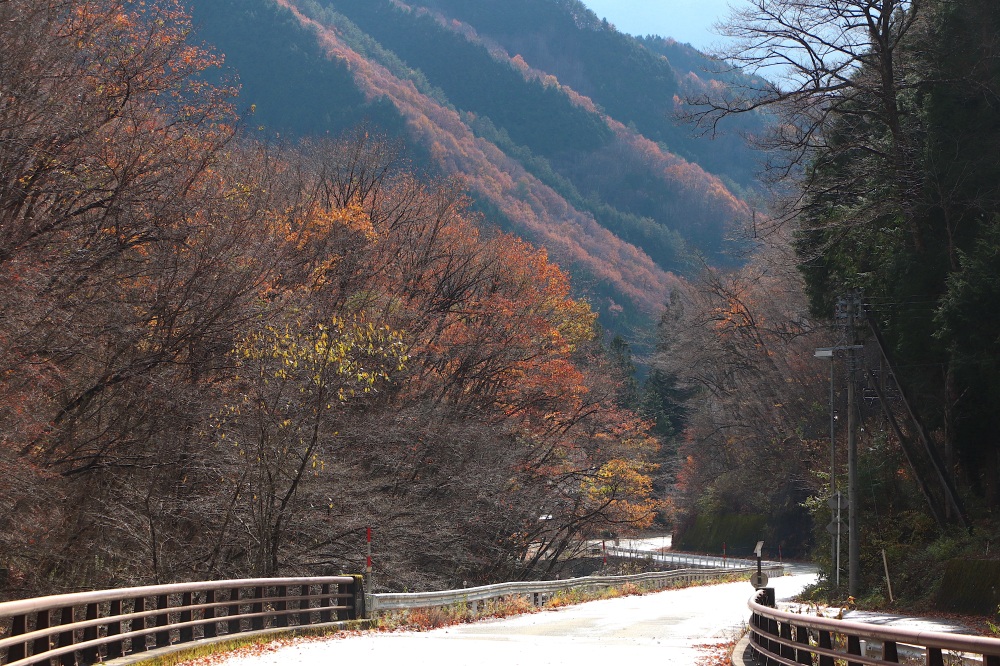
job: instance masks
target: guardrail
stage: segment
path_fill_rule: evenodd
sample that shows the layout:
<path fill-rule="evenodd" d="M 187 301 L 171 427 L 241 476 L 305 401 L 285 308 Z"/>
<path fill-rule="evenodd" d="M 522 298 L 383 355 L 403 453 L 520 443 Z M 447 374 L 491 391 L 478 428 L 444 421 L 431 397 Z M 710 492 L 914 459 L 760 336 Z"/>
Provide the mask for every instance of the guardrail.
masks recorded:
<path fill-rule="evenodd" d="M 676 552 L 665 552 L 623 548 L 615 546 L 606 548 L 607 554 L 636 559 L 647 559 L 657 563 L 666 564 L 674 564 L 702 568 L 735 568 L 756 567 L 756 560 Z M 780 563 L 770 562 L 764 562 L 764 566 L 778 566 Z"/>
<path fill-rule="evenodd" d="M 688 569 L 621 576 L 594 576 L 552 581 L 513 582 L 439 592 L 364 594 L 362 576 L 249 579 L 173 584 L 76 593 L 0 603 L 0 665 L 9 666 L 58 663 L 64 666 L 96 663 L 201 640 L 214 640 L 286 628 L 329 625 L 337 621 L 358 619 L 386 611 L 467 604 L 475 610 L 479 602 L 511 596 L 527 597 L 539 607 L 562 590 L 602 588 L 633 584 L 654 590 L 673 584 L 715 580 L 731 575 L 756 571 L 756 567 L 739 568 Z M 762 569 L 771 575 L 781 575 L 784 567 L 773 564 Z"/>
<path fill-rule="evenodd" d="M 837 664 L 881 666 L 900 662 L 900 653 L 907 648 L 917 649 L 924 654 L 924 662 L 929 666 L 944 666 L 946 651 L 958 654 L 958 663 L 968 663 L 972 655 L 985 666 L 1000 666 L 1000 640 L 984 637 L 886 627 L 872 624 L 779 611 L 763 603 L 766 598 L 759 593 L 748 604 L 752 612 L 750 626 L 750 646 L 757 664 L 764 666 L 814 664 L 814 657 L 819 666 L 833 666 Z"/>
<path fill-rule="evenodd" d="M 559 592 L 565 590 L 621 586 L 629 583 L 656 589 L 678 582 L 686 583 L 713 580 L 739 573 L 752 573 L 756 571 L 755 567 L 740 569 L 727 568 L 707 569 L 687 569 L 663 572 L 653 572 L 620 576 L 593 576 L 551 581 L 510 582 L 455 590 L 415 593 L 380 593 L 367 595 L 366 609 L 373 614 L 388 611 L 467 604 L 475 611 L 479 602 L 514 596 L 529 597 L 534 605 L 541 606 Z M 778 564 L 762 569 L 771 575 L 783 575 L 783 567 Z"/>
<path fill-rule="evenodd" d="M 273 628 L 324 624 L 365 616 L 362 576 L 331 577 L 248 579 L 174 584 L 77 593 L 0 603 L 0 622 L 6 631 L 0 641 L 0 664 L 22 666 L 30 664 L 50 664 L 54 658 L 64 666 L 95 663 L 149 650 L 198 640 L 261 632 Z"/>

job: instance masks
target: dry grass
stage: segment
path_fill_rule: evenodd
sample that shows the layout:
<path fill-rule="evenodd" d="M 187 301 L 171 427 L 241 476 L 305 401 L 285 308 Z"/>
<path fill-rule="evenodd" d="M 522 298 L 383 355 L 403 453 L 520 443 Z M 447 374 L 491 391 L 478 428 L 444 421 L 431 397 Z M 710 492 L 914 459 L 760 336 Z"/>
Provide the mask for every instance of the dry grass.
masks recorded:
<path fill-rule="evenodd" d="M 731 666 L 732 662 L 732 654 L 738 639 L 720 643 L 708 644 L 698 644 L 693 647 L 703 651 L 705 654 L 697 659 L 697 666 Z"/>
<path fill-rule="evenodd" d="M 413 631 L 424 631 L 457 624 L 473 622 L 489 618 L 501 618 L 528 613 L 537 612 L 537 608 L 525 597 L 515 595 L 481 602 L 474 609 L 468 604 L 457 604 L 449 606 L 420 608 L 387 613 L 380 616 L 378 630 L 383 631 L 408 630 Z"/>
<path fill-rule="evenodd" d="M 575 588 L 559 592 L 546 602 L 545 608 L 557 608 L 591 601 L 628 596 L 642 595 L 650 591 L 632 583 L 627 583 L 619 587 L 585 588 Z"/>

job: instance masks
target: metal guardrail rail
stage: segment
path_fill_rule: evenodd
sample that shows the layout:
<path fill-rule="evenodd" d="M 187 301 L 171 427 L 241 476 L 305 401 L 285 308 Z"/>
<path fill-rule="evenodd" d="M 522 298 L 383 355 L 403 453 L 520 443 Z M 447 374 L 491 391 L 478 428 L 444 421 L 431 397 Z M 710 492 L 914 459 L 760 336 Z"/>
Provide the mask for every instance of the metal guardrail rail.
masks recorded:
<path fill-rule="evenodd" d="M 713 580 L 735 574 L 756 572 L 756 565 L 752 568 L 687 569 L 663 572 L 653 572 L 620 576 L 591 576 L 564 580 L 512 582 L 454 590 L 414 593 L 379 593 L 367 595 L 366 607 L 371 614 L 389 611 L 465 604 L 475 609 L 479 602 L 514 596 L 528 597 L 537 606 L 541 606 L 559 592 L 570 589 L 612 587 L 633 584 L 656 589 L 678 582 L 686 583 Z M 770 575 L 783 575 L 783 567 L 778 564 L 763 568 Z"/>
<path fill-rule="evenodd" d="M 338 620 L 356 619 L 364 616 L 364 590 L 361 576 L 249 579 L 173 584 L 76 593 L 0 603 L 0 665 L 17 666 L 57 662 L 63 666 L 98 663 L 123 656 L 198 640 L 251 634 L 274 628 L 325 624 Z"/>
<path fill-rule="evenodd" d="M 606 549 L 607 554 L 622 557 L 641 559 L 647 559 L 660 564 L 675 564 L 700 568 L 735 568 L 756 567 L 756 560 L 677 552 L 666 552 L 632 549 L 611 546 Z M 779 566 L 780 563 L 764 561 L 763 566 Z"/>
<path fill-rule="evenodd" d="M 981 657 L 983 666 L 1000 666 L 1000 639 L 899 628 L 794 613 L 778 610 L 762 603 L 763 598 L 759 593 L 748 604 L 752 613 L 750 624 L 750 646 L 757 664 L 764 666 L 811 664 L 826 666 L 845 663 L 849 666 L 878 666 L 900 663 L 900 654 L 904 648 L 918 648 L 924 655 L 924 662 L 929 666 L 945 666 L 945 653 L 959 654 L 958 663 L 968 663 L 970 656 Z M 864 642 L 882 648 L 878 658 L 864 653 Z"/>

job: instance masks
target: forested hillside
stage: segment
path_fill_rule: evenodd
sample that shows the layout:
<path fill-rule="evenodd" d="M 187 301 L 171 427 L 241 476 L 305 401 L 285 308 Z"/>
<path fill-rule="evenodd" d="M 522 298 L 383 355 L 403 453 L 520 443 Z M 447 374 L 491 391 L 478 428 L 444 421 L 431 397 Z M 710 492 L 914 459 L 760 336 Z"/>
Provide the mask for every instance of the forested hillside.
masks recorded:
<path fill-rule="evenodd" d="M 207 578 L 360 571 L 367 527 L 374 528 L 377 583 L 400 590 L 553 575 L 586 539 L 676 521 L 677 543 L 734 553 L 763 537 L 770 555 L 810 555 L 823 565 L 829 599 L 888 604 L 883 574 L 890 567 L 896 598 L 993 613 L 997 602 L 985 577 L 1000 576 L 1000 348 L 1000 7 L 992 0 L 762 0 L 729 20 L 737 41 L 727 61 L 753 69 L 785 63 L 781 85 L 751 75 L 694 71 L 720 64 L 666 38 L 622 36 L 573 0 L 219 0 L 135 2 L 124 0 L 11 1 L 0 3 L 0 475 L 0 596 L 14 597 L 83 588 Z M 672 119 L 680 108 L 704 130 L 743 130 L 767 146 L 774 208 L 752 214 L 751 153 L 732 135 L 695 139 Z M 838 590 L 829 535 L 833 486 L 852 495 L 853 529 Z M 629 343 L 606 330 L 634 333 L 658 317 L 656 351 L 641 382 Z M 750 219 L 752 237 L 732 237 Z"/>
<path fill-rule="evenodd" d="M 888 604 L 883 556 L 888 562 L 896 598 L 993 615 L 998 601 L 980 589 L 999 569 L 996 547 L 1000 504 L 1000 386 L 997 381 L 1000 250 L 1000 5 L 989 0 L 848 2 L 769 0 L 730 19 L 730 32 L 743 38 L 729 56 L 745 66 L 788 66 L 782 87 L 744 83 L 697 99 L 703 124 L 764 107 L 783 122 L 765 139 L 773 146 L 772 173 L 787 175 L 785 204 L 760 225 L 760 248 L 747 264 L 732 272 L 711 270 L 677 296 L 663 320 L 656 371 L 694 392 L 680 501 L 692 541 L 711 535 L 712 521 L 764 525 L 768 540 L 784 545 L 786 553 L 803 546 L 802 527 L 815 521 L 815 553 L 827 568 L 827 589 L 836 600 L 850 591 L 868 604 Z M 830 535 L 831 464 L 837 489 L 847 493 L 853 475 L 858 534 L 853 557 L 844 544 L 842 587 L 834 591 Z M 849 430 L 855 434 L 857 475 L 848 474 Z M 858 570 L 848 578 L 848 559 L 856 559 Z M 831 427 L 837 444 L 831 462 Z"/>
<path fill-rule="evenodd" d="M 666 56 L 602 23 L 579 2 L 420 2 L 329 0 L 194 2 L 197 36 L 217 46 L 242 84 L 240 103 L 255 110 L 249 122 L 267 135 L 315 136 L 339 133 L 364 116 L 372 126 L 405 140 L 416 166 L 462 179 L 488 222 L 546 247 L 558 263 L 571 272 L 577 292 L 587 296 L 610 328 L 636 336 L 636 326 L 648 327 L 673 285 L 670 272 L 690 273 L 702 255 L 714 263 L 734 265 L 749 207 L 739 198 L 752 184 L 755 157 L 737 133 L 761 128 L 760 118 L 741 119 L 716 139 L 696 138 L 673 117 L 683 95 L 720 85 L 700 69 L 713 63 L 686 47 L 675 46 L 686 67 L 678 69 Z"/>
<path fill-rule="evenodd" d="M 413 589 L 553 574 L 557 555 L 591 535 L 649 526 L 659 505 L 650 491 L 656 442 L 647 423 L 617 401 L 624 378 L 604 347 L 591 306 L 571 293 L 569 276 L 539 246 L 482 224 L 465 192 L 452 180 L 418 174 L 398 159 L 397 145 L 372 130 L 285 143 L 254 138 L 255 116 L 240 118 L 236 90 L 221 83 L 221 55 L 188 40 L 192 25 L 180 3 L 95 0 L 53 3 L 13 0 L 0 4 L 0 448 L 0 596 L 9 597 L 129 584 L 281 574 L 361 571 L 367 526 L 375 530 L 375 565 L 380 585 Z M 379 116 L 388 123 L 413 119 L 349 90 L 316 93 L 317 100 L 343 97 L 349 104 L 329 113 L 345 123 Z M 345 65 L 306 45 L 274 52 L 337 77 Z M 277 34 L 301 24 L 287 12 L 263 14 Z M 292 77 L 277 77 L 276 84 L 298 86 Z M 268 30 L 253 37 L 270 45 Z"/>

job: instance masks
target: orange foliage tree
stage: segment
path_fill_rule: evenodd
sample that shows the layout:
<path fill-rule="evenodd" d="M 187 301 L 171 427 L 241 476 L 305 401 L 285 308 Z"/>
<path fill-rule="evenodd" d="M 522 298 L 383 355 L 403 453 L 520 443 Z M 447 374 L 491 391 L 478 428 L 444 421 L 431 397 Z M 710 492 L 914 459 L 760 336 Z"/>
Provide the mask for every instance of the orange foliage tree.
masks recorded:
<path fill-rule="evenodd" d="M 389 167 L 391 152 L 382 141 L 361 132 L 349 142 L 310 146 L 313 164 L 302 192 L 324 192 L 307 206 L 322 219 L 339 219 L 339 231 L 320 235 L 352 250 L 332 252 L 331 279 L 312 281 L 297 311 L 324 312 L 330 307 L 400 331 L 406 343 L 407 366 L 376 404 L 340 421 L 340 432 L 352 441 L 353 462 L 364 477 L 382 479 L 391 467 L 392 488 L 371 511 L 400 540 L 420 538 L 423 557 L 439 548 L 453 565 L 467 567 L 466 577 L 496 575 L 538 566 L 540 554 L 562 551 L 600 529 L 629 530 L 649 525 L 653 512 L 646 460 L 655 446 L 645 424 L 613 406 L 614 383 L 593 353 L 594 315 L 587 304 L 571 297 L 568 276 L 548 260 L 547 253 L 507 234 L 484 235 L 461 190 L 453 183 L 425 184 Z M 296 263 L 315 264 L 312 253 L 294 236 Z M 419 505 L 426 520 L 444 523 L 435 529 L 408 523 Z M 427 571 L 427 562 L 399 563 L 398 571 Z M 373 518 L 359 510 L 344 517 L 349 522 Z"/>
<path fill-rule="evenodd" d="M 222 576 L 359 569 L 363 526 L 375 523 L 386 545 L 378 565 L 387 582 L 399 585 L 453 584 L 463 579 L 493 580 L 559 563 L 554 557 L 601 530 L 633 530 L 648 524 L 653 512 L 647 458 L 655 445 L 642 421 L 614 406 L 615 381 L 594 342 L 594 313 L 571 295 L 567 276 L 541 251 L 510 235 L 483 232 L 458 183 L 424 183 L 398 165 L 391 145 L 360 130 L 351 138 L 280 148 L 236 140 L 230 89 L 204 82 L 218 57 L 185 41 L 191 25 L 178 4 L 91 0 L 44 3 L 13 0 L 0 5 L 0 99 L 0 160 L 0 469 L 13 481 L 0 491 L 12 512 L 0 529 L 0 566 L 11 572 L 6 595 L 70 588 Z"/>

